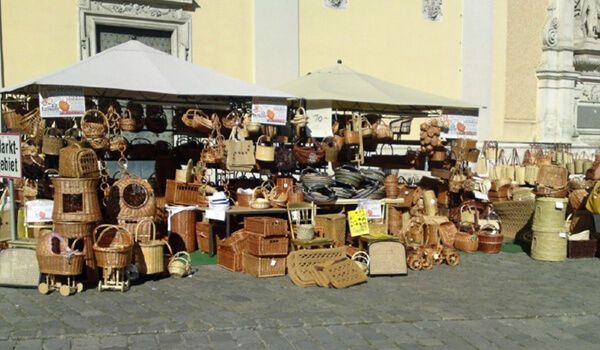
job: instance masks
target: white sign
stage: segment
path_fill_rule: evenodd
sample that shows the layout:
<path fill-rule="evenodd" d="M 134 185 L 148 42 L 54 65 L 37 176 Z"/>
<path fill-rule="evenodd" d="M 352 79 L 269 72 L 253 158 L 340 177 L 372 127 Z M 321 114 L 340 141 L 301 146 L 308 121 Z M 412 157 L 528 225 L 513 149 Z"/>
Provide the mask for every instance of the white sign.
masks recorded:
<path fill-rule="evenodd" d="M 443 130 L 440 137 L 451 139 L 464 138 L 477 139 L 478 117 L 473 116 L 453 115 L 443 115 L 442 118 L 444 121 L 448 121 L 449 126 L 448 130 Z"/>
<path fill-rule="evenodd" d="M 308 122 L 307 129 L 309 136 L 314 137 L 321 138 L 326 137 L 333 136 L 332 129 L 332 109 L 330 103 L 316 102 L 306 104 L 308 108 L 307 112 L 308 118 Z"/>
<path fill-rule="evenodd" d="M 21 149 L 21 136 L 18 134 L 10 134 L 2 133 L 0 136 L 0 178 L 9 178 L 18 179 L 22 178 Z"/>
<path fill-rule="evenodd" d="M 262 98 L 254 97 L 253 100 L 252 110 L 253 116 L 253 121 L 257 121 L 262 124 L 281 125 L 286 125 L 287 121 L 287 103 L 285 98 Z"/>
<path fill-rule="evenodd" d="M 381 201 L 377 200 L 359 200 L 358 204 L 357 209 L 364 209 L 366 212 L 368 220 L 369 219 L 378 219 L 382 218 Z"/>
<path fill-rule="evenodd" d="M 209 209 L 205 211 L 205 215 L 207 219 L 221 221 L 225 221 L 226 215 L 226 211 L 220 210 Z"/>
<path fill-rule="evenodd" d="M 73 117 L 83 116 L 85 112 L 85 100 L 82 87 L 58 86 L 41 86 L 39 89 L 40 113 L 42 118 Z"/>

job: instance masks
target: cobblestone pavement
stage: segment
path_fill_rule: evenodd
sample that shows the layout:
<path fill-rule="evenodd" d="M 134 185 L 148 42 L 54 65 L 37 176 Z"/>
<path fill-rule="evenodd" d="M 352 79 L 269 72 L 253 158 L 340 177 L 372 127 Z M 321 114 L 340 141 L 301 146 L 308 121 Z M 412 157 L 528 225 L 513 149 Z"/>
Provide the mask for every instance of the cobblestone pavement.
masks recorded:
<path fill-rule="evenodd" d="M 242 273 L 233 273 L 215 266 L 200 266 L 191 278 L 149 281 L 131 288 L 130 292 L 102 292 L 92 289 L 71 297 L 62 297 L 56 292 L 45 297 L 35 290 L 0 288 L 0 349 L 97 349 L 101 348 L 164 349 L 368 349 L 403 348 L 467 349 L 478 348 L 600 349 L 600 259 L 569 260 L 563 263 L 534 262 L 526 254 L 509 254 L 489 255 L 463 255 L 463 260 L 458 267 L 439 266 L 430 271 L 411 272 L 405 277 L 371 277 L 366 284 L 342 290 L 295 287 L 288 278 L 257 279 Z"/>

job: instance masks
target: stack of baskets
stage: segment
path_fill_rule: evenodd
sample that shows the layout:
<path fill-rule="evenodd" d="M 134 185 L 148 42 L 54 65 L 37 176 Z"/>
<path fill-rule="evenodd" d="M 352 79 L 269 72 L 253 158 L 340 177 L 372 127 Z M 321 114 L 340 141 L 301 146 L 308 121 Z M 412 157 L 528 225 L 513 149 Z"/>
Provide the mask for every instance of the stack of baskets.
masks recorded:
<path fill-rule="evenodd" d="M 288 254 L 289 245 L 288 222 L 285 220 L 269 217 L 246 217 L 244 220 L 244 225 L 247 236 L 246 249 L 243 253 L 242 258 L 242 265 L 243 271 L 255 277 L 268 277 L 281 276 L 285 275 L 286 258 Z"/>
<path fill-rule="evenodd" d="M 97 282 L 98 276 L 97 267 L 92 247 L 94 242 L 93 237 L 93 230 L 97 222 L 102 219 L 98 197 L 98 190 L 99 175 L 97 157 L 93 150 L 86 148 L 82 148 L 78 144 L 60 149 L 59 163 L 59 177 L 51 178 L 54 189 L 54 207 L 53 212 L 54 230 L 63 238 L 72 241 L 78 239 L 83 240 L 83 252 L 85 256 L 85 281 L 90 282 Z"/>
<path fill-rule="evenodd" d="M 551 261 L 562 261 L 566 259 L 567 255 L 567 239 L 569 228 L 565 221 L 568 199 L 564 198 L 543 197 L 536 198 L 534 217 L 533 220 L 533 235 L 531 249 L 531 257 L 536 260 Z"/>

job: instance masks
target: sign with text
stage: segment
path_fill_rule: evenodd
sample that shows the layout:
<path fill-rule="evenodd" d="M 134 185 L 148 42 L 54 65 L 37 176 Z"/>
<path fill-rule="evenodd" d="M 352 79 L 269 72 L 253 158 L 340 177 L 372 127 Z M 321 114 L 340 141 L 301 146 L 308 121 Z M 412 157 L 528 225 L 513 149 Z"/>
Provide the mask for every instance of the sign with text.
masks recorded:
<path fill-rule="evenodd" d="M 254 97 L 252 107 L 253 121 L 257 121 L 262 124 L 281 125 L 286 125 L 287 119 L 287 103 L 285 98 L 262 98 Z"/>
<path fill-rule="evenodd" d="M 449 126 L 447 131 L 442 131 L 441 136 L 442 137 L 450 139 L 464 138 L 477 139 L 478 125 L 478 117 L 473 116 L 455 115 L 443 115 L 442 119 L 448 121 Z"/>
<path fill-rule="evenodd" d="M 315 101 L 317 102 L 308 102 L 307 107 L 308 123 L 307 128 L 308 134 L 312 137 L 322 138 L 326 137 L 333 136 L 332 129 L 332 112 L 331 103 L 329 102 Z"/>
<path fill-rule="evenodd" d="M 21 136 L 18 134 L 12 134 L 2 133 L 0 136 L 0 178 L 7 178 L 18 179 L 22 178 L 21 148 Z"/>
<path fill-rule="evenodd" d="M 73 117 L 83 116 L 85 112 L 85 100 L 82 87 L 58 86 L 43 86 L 39 88 L 40 114 L 42 118 Z"/>
<path fill-rule="evenodd" d="M 348 219 L 351 235 L 353 237 L 369 234 L 369 228 L 367 216 L 365 209 L 359 209 L 352 211 L 348 211 Z"/>
<path fill-rule="evenodd" d="M 357 208 L 360 209 L 364 209 L 366 212 L 368 220 L 369 219 L 378 219 L 382 218 L 382 206 L 381 201 L 377 200 L 370 200 L 360 199 Z"/>

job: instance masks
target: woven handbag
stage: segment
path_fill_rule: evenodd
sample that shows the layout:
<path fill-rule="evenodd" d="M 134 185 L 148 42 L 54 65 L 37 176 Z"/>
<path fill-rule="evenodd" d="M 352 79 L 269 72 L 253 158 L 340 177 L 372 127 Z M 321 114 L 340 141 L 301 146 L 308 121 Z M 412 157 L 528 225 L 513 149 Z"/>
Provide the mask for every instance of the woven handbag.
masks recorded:
<path fill-rule="evenodd" d="M 272 162 L 274 161 L 275 153 L 275 147 L 271 144 L 272 145 L 267 144 L 264 140 L 265 135 L 263 135 L 258 138 L 256 148 L 256 160 L 266 162 Z"/>
<path fill-rule="evenodd" d="M 372 125 L 376 139 L 384 142 L 392 140 L 393 136 L 392 130 L 389 124 L 388 123 L 387 125 L 383 119 L 379 119 Z"/>
<path fill-rule="evenodd" d="M 150 105 L 146 107 L 147 115 L 145 119 L 145 124 L 147 129 L 155 133 L 160 133 L 166 130 L 168 125 L 168 121 L 166 115 L 162 106 Z"/>

